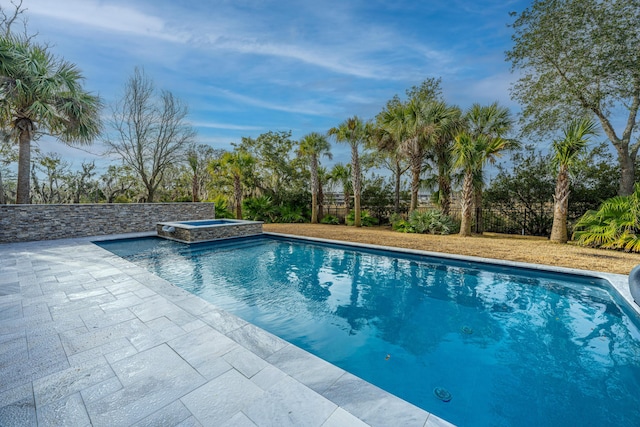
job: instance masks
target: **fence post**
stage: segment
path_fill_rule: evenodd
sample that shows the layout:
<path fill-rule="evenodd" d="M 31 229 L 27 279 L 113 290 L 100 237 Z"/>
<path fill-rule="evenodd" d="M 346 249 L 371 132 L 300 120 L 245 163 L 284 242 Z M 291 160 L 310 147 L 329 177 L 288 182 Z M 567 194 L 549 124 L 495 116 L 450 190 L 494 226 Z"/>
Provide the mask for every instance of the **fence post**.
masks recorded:
<path fill-rule="evenodd" d="M 525 234 L 525 230 L 527 222 L 527 211 L 526 207 L 523 208 L 524 212 L 524 216 L 523 214 L 524 219 L 523 220 L 521 233 L 523 237 Z"/>

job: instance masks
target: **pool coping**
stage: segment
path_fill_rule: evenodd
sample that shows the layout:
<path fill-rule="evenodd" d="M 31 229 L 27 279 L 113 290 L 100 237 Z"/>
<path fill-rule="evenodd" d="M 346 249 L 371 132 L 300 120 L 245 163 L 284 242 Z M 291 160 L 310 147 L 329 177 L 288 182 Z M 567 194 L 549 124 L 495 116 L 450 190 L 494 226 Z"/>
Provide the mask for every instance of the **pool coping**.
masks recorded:
<path fill-rule="evenodd" d="M 206 425 L 217 416 L 211 412 L 232 410 L 224 421 L 241 425 L 299 425 L 301 414 L 313 414 L 304 424 L 321 426 L 380 425 L 447 426 L 451 424 L 183 290 L 92 243 L 96 241 L 157 235 L 149 232 L 0 245 L 0 309 L 0 344 L 9 345 L 9 351 L 0 352 L 0 392 L 0 424 L 18 420 L 26 421 L 14 425 L 88 422 L 104 426 L 116 418 L 125 424 L 162 422 L 167 425 Z M 417 250 L 274 233 L 263 233 L 273 236 L 441 258 L 580 275 L 605 279 L 640 314 L 639 307 L 632 300 L 625 275 Z M 163 404 L 164 393 L 153 388 L 158 376 L 170 376 L 175 367 L 153 359 L 152 355 L 178 358 L 179 364 L 193 379 Z M 138 414 L 123 403 L 123 396 L 131 397 L 134 390 L 139 390 L 138 403 L 150 399 L 155 402 Z M 210 395 L 219 387 L 237 392 L 223 403 Z M 213 343 L 224 343 L 225 351 L 210 348 Z"/>

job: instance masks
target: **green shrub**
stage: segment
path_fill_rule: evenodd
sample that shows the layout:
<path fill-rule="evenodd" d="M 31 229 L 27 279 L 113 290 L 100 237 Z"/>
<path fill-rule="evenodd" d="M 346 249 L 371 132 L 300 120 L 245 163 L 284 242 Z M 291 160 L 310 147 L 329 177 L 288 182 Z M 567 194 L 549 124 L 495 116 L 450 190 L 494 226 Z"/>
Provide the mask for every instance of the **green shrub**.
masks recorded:
<path fill-rule="evenodd" d="M 367 226 L 372 226 L 378 224 L 378 219 L 371 216 L 367 210 L 361 210 L 361 225 L 366 227 Z M 351 226 L 355 224 L 355 211 L 351 210 L 345 219 L 346 224 Z"/>
<path fill-rule="evenodd" d="M 409 233 L 450 234 L 456 230 L 457 226 L 456 222 L 450 217 L 444 214 L 439 210 L 430 210 L 422 212 L 415 210 L 410 214 L 408 221 L 404 219 L 398 213 L 391 216 L 392 229 L 396 231 Z"/>
<path fill-rule="evenodd" d="M 627 196 L 618 196 L 605 200 L 597 211 L 591 210 L 586 212 L 576 223 L 573 238 L 578 245 L 606 249 L 623 250 L 627 252 L 640 252 L 640 184 L 636 182 L 634 192 Z"/>
<path fill-rule="evenodd" d="M 234 214 L 228 210 L 227 199 L 222 195 L 217 195 L 212 201 L 215 207 L 215 218 L 234 218 Z"/>
<path fill-rule="evenodd" d="M 248 198 L 243 201 L 243 215 L 244 219 L 255 221 L 263 221 L 268 223 L 273 221 L 275 212 L 275 208 L 273 205 L 271 197 L 267 196 L 256 197 Z"/>
<path fill-rule="evenodd" d="M 298 206 L 283 205 L 279 209 L 279 213 L 278 218 L 279 222 L 288 223 L 297 223 L 304 222 L 305 219 L 302 212 L 302 208 Z"/>
<path fill-rule="evenodd" d="M 331 215 L 325 215 L 320 221 L 320 223 L 325 224 L 337 225 L 340 224 L 340 221 L 338 217 Z"/>
<path fill-rule="evenodd" d="M 390 222 L 392 226 L 392 230 L 400 232 L 414 232 L 412 228 L 410 223 L 406 220 L 398 213 L 395 213 L 390 216 Z"/>

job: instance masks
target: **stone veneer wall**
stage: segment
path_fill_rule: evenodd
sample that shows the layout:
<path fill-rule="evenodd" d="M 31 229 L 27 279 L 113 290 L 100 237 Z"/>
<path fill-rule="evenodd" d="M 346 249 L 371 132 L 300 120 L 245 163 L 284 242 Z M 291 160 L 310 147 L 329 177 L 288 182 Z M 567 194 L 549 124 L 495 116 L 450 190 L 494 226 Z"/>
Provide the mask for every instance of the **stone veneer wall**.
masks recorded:
<path fill-rule="evenodd" d="M 156 222 L 195 220 L 215 218 L 214 203 L 144 203 L 142 204 L 69 204 L 47 205 L 0 205 L 0 243 L 44 240 L 137 232 L 155 232 Z"/>
<path fill-rule="evenodd" d="M 171 233 L 162 230 L 163 225 L 157 225 L 156 229 L 158 236 L 169 238 L 184 242 L 200 242 L 213 240 L 262 234 L 262 222 L 247 221 L 237 224 L 228 224 L 205 227 L 183 228 L 175 227 L 175 231 Z"/>

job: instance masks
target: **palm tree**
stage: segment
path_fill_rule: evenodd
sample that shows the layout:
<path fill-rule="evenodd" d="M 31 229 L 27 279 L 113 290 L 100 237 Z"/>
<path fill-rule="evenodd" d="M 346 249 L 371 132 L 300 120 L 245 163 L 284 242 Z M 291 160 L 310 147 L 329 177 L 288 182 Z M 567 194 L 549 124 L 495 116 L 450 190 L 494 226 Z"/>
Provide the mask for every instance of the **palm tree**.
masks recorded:
<path fill-rule="evenodd" d="M 303 137 L 299 144 L 298 152 L 299 156 L 308 159 L 310 167 L 311 179 L 312 206 L 311 223 L 318 223 L 318 192 L 319 182 L 318 175 L 319 157 L 323 155 L 331 159 L 330 145 L 325 136 L 317 132 L 313 132 Z"/>
<path fill-rule="evenodd" d="M 84 91 L 81 84 L 83 76 L 74 64 L 55 57 L 47 51 L 47 48 L 13 36 L 0 36 L 0 113 L 0 127 L 11 129 L 19 144 L 17 196 L 16 204 L 28 204 L 30 200 L 30 182 L 31 142 L 38 132 L 48 133 L 69 144 L 89 144 L 100 133 L 101 125 L 99 114 L 101 103 L 98 97 Z"/>
<path fill-rule="evenodd" d="M 567 224 L 567 217 L 570 189 L 570 171 L 580 153 L 587 145 L 589 137 L 597 134 L 597 126 L 595 121 L 591 118 L 585 117 L 585 118 L 574 120 L 564 129 L 564 139 L 553 142 L 554 165 L 558 172 L 554 197 L 554 217 L 550 240 L 559 243 L 566 243 L 568 239 Z"/>
<path fill-rule="evenodd" d="M 399 100 L 395 99 L 388 103 L 384 110 L 376 117 L 376 127 L 373 128 L 371 141 L 382 158 L 380 159 L 392 173 L 395 185 L 394 190 L 394 212 L 399 214 L 400 208 L 400 195 L 402 175 L 408 170 L 410 166 L 406 161 L 401 149 L 401 142 L 404 136 L 402 133 L 404 129 L 400 126 L 396 127 L 396 122 L 401 122 L 404 114 L 404 106 Z"/>
<path fill-rule="evenodd" d="M 472 210 L 474 195 L 474 175 L 481 171 L 484 165 L 488 161 L 494 163 L 496 158 L 500 156 L 502 151 L 509 147 L 509 141 L 499 137 L 491 138 L 484 135 L 475 138 L 467 132 L 462 132 L 455 137 L 455 142 L 453 148 L 453 152 L 456 159 L 454 166 L 463 170 L 464 176 L 461 204 L 462 216 L 460 231 L 460 236 L 471 236 L 471 228 Z"/>
<path fill-rule="evenodd" d="M 351 147 L 351 156 L 352 184 L 354 196 L 354 212 L 355 214 L 354 225 L 361 228 L 361 169 L 359 157 L 359 146 L 366 141 L 370 132 L 370 127 L 358 117 L 355 116 L 344 121 L 337 127 L 331 128 L 328 133 L 336 138 L 336 142 L 343 142 L 348 143 Z"/>
<path fill-rule="evenodd" d="M 242 219 L 243 183 L 243 179 L 250 175 L 255 162 L 255 158 L 246 152 L 239 150 L 232 152 L 227 152 L 220 157 L 220 159 L 212 161 L 209 166 L 209 170 L 212 175 L 220 175 L 228 177 L 232 182 L 236 219 Z"/>
<path fill-rule="evenodd" d="M 511 129 L 513 125 L 513 121 L 509 108 L 499 106 L 498 101 L 486 106 L 475 103 L 466 112 L 464 118 L 467 131 L 473 139 L 482 136 L 489 138 L 503 138 Z M 484 176 L 483 169 L 481 168 L 475 172 L 474 189 L 474 203 L 477 209 L 477 229 L 482 233 L 482 196 L 484 185 Z M 517 147 L 517 142 L 513 140 L 506 140 L 505 150 Z"/>
<path fill-rule="evenodd" d="M 329 174 L 327 168 L 320 166 L 318 168 L 318 178 L 317 193 L 318 215 L 318 220 L 321 221 L 324 216 L 324 212 L 323 208 L 324 204 L 324 187 L 327 182 L 329 178 Z"/>
<path fill-rule="evenodd" d="M 441 106 L 435 110 L 438 114 L 433 118 L 439 125 L 431 141 L 430 154 L 434 162 L 437 169 L 438 199 L 443 214 L 449 215 L 450 211 L 452 184 L 453 165 L 454 161 L 452 153 L 452 149 L 455 135 L 462 129 L 462 111 L 456 106 L 447 106 L 444 108 Z"/>
<path fill-rule="evenodd" d="M 352 192 L 351 169 L 350 165 L 344 165 L 341 163 L 336 163 L 332 168 L 329 174 L 329 179 L 332 185 L 338 184 L 342 187 L 343 193 L 343 197 L 346 209 L 349 211 L 351 206 L 350 201 L 351 196 Z"/>
<path fill-rule="evenodd" d="M 426 153 L 426 138 L 428 134 L 432 129 L 428 127 L 428 120 L 425 120 L 426 103 L 416 100 L 411 100 L 404 104 L 399 104 L 390 109 L 385 113 L 383 113 L 382 120 L 383 125 L 392 138 L 399 144 L 398 149 L 407 160 L 411 171 L 411 194 L 410 211 L 415 210 L 418 204 L 418 194 L 420 186 L 420 178 Z"/>
<path fill-rule="evenodd" d="M 383 125 L 396 141 L 400 141 L 399 148 L 409 162 L 411 173 L 411 195 L 410 212 L 416 209 L 418 205 L 418 195 L 421 183 L 421 175 L 427 158 L 434 146 L 439 146 L 444 141 L 450 138 L 456 128 L 455 123 L 460 114 L 458 108 L 448 106 L 442 101 L 433 100 L 428 102 L 413 99 L 404 104 L 400 104 L 382 115 L 382 121 Z"/>

